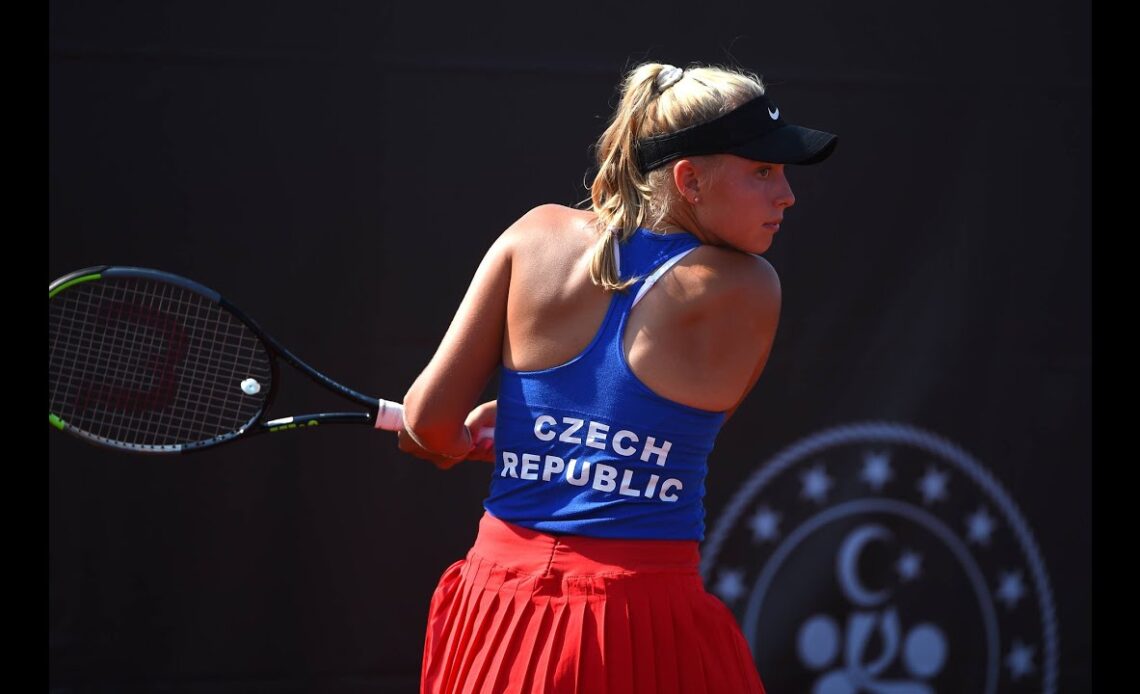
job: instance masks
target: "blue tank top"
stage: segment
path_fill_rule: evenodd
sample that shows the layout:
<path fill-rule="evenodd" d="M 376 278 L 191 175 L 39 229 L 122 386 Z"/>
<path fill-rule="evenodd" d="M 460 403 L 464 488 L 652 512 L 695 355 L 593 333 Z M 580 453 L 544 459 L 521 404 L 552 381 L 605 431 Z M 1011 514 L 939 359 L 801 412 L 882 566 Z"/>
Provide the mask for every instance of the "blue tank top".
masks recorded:
<path fill-rule="evenodd" d="M 579 355 L 559 366 L 537 371 L 502 369 L 495 434 L 496 462 L 485 509 L 499 519 L 544 532 L 627 539 L 703 540 L 704 530 L 703 497 L 708 458 L 726 414 L 698 409 L 658 396 L 632 373 L 621 344 L 630 309 L 656 277 L 651 274 L 666 262 L 700 245 L 699 239 L 687 233 L 662 235 L 640 228 L 617 247 L 620 277 L 639 279 L 624 292 L 614 292 L 602 325 L 592 341 Z"/>

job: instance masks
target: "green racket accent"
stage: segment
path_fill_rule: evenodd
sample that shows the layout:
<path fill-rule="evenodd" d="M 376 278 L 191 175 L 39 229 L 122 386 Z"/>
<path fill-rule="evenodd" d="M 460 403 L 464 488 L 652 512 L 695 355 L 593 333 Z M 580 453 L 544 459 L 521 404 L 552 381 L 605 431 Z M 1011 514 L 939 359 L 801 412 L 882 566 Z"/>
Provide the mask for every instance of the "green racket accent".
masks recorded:
<path fill-rule="evenodd" d="M 268 432 L 275 432 L 294 429 L 304 427 L 318 426 L 320 421 L 312 420 L 313 421 L 299 423 L 295 422 L 278 426 L 269 427 Z"/>
<path fill-rule="evenodd" d="M 62 291 L 68 288 L 80 283 L 94 280 L 98 280 L 102 278 L 102 274 L 92 274 L 78 277 L 57 287 L 49 293 L 49 300 Z"/>
<path fill-rule="evenodd" d="M 67 425 L 64 421 L 54 414 L 49 413 L 49 422 L 54 426 L 61 431 L 65 429 Z"/>

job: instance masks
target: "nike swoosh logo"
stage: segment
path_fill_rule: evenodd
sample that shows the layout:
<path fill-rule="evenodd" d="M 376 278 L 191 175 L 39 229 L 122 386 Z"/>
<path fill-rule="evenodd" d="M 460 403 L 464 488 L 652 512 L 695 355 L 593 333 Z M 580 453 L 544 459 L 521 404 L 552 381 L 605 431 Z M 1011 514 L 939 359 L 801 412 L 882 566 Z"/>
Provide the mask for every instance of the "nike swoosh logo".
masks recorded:
<path fill-rule="evenodd" d="M 769 116 L 770 116 L 772 120 L 777 120 L 779 117 L 779 108 L 777 107 L 774 112 L 770 109 L 768 109 Z"/>

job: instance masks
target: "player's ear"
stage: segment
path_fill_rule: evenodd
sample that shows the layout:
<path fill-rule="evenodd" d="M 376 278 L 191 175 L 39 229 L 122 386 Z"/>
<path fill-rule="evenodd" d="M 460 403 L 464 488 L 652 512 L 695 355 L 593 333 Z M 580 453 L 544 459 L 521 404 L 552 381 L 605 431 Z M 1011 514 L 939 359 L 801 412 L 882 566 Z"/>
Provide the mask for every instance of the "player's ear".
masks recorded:
<path fill-rule="evenodd" d="M 694 204 L 701 193 L 701 173 L 696 164 L 691 159 L 681 159 L 673 164 L 672 169 L 674 184 L 680 196 L 690 204 Z"/>

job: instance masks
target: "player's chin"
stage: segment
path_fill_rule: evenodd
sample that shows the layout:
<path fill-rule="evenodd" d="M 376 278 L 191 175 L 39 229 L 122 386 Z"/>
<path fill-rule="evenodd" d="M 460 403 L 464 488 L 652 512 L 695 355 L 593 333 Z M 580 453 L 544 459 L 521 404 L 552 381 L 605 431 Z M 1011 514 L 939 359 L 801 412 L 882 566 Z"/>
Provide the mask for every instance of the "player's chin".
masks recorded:
<path fill-rule="evenodd" d="M 774 240 L 769 237 L 757 237 L 750 242 L 747 246 L 748 247 L 740 249 L 752 254 L 762 254 L 770 249 Z"/>

